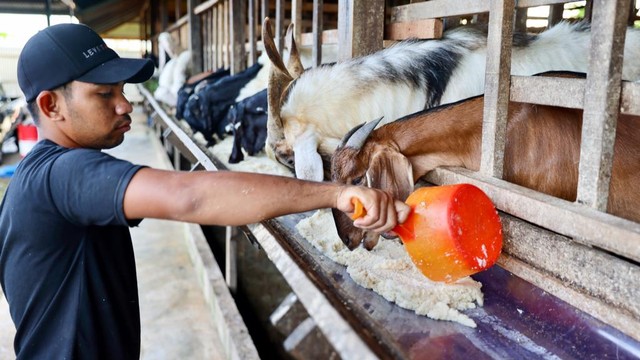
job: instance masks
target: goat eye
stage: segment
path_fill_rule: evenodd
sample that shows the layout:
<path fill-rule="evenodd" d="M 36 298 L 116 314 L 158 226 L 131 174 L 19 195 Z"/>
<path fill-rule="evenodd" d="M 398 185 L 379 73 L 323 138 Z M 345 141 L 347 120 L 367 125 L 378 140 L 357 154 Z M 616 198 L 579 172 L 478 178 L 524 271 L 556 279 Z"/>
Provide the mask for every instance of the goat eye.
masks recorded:
<path fill-rule="evenodd" d="M 352 185 L 362 185 L 363 178 L 361 175 L 360 177 L 354 178 L 351 182 Z"/>

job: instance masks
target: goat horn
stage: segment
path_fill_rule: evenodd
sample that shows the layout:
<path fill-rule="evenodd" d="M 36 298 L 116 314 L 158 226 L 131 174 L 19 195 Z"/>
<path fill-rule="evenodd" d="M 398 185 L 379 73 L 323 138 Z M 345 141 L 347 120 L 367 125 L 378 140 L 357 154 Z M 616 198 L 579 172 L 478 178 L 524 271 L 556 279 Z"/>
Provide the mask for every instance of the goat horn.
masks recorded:
<path fill-rule="evenodd" d="M 350 147 L 355 149 L 360 150 L 372 132 L 380 122 L 384 118 L 382 117 L 379 118 L 363 125 L 352 134 L 345 143 L 345 147 Z"/>
<path fill-rule="evenodd" d="M 292 82 L 293 78 L 290 74 L 285 66 L 281 56 L 278 51 L 274 41 L 274 37 L 273 33 L 270 19 L 267 17 L 264 19 L 262 31 L 263 43 L 267 55 L 271 61 L 272 65 L 283 74 L 284 79 Z"/>
<path fill-rule="evenodd" d="M 276 142 L 284 139 L 284 131 L 282 121 L 280 114 L 281 108 L 281 100 L 284 89 L 290 84 L 293 79 L 285 67 L 281 57 L 276 48 L 273 38 L 270 19 L 266 17 L 263 23 L 263 27 L 262 32 L 265 51 L 271 61 L 267 92 L 268 106 L 268 118 L 267 122 L 268 146 L 273 148 Z"/>
<path fill-rule="evenodd" d="M 285 38 L 285 44 L 289 51 L 289 56 L 287 64 L 287 68 L 290 74 L 294 78 L 298 78 L 304 71 L 304 67 L 301 61 L 300 55 L 295 41 L 294 34 L 295 27 L 293 23 L 291 23 L 288 28 Z"/>

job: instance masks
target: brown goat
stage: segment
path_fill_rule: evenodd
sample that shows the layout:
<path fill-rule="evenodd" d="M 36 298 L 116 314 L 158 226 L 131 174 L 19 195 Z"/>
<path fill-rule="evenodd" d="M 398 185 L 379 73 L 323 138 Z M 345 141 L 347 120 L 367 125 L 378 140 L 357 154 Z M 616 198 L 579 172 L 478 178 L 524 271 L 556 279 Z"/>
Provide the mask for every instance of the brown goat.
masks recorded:
<path fill-rule="evenodd" d="M 385 125 L 374 131 L 376 121 L 353 130 L 347 135 L 332 157 L 331 172 L 333 182 L 360 184 L 388 190 L 398 199 L 405 199 L 413 189 L 415 181 L 434 168 L 442 166 L 455 166 L 477 171 L 480 165 L 482 124 L 484 100 L 481 96 L 413 114 Z M 509 107 L 503 177 L 506 181 L 571 201 L 576 200 L 582 119 L 582 110 L 511 102 Z M 608 207 L 608 212 L 640 223 L 640 120 L 638 116 L 620 115 L 618 121 Z M 357 247 L 362 240 L 368 250 L 377 244 L 378 235 L 357 229 L 346 215 L 333 212 L 340 237 L 350 249 Z"/>

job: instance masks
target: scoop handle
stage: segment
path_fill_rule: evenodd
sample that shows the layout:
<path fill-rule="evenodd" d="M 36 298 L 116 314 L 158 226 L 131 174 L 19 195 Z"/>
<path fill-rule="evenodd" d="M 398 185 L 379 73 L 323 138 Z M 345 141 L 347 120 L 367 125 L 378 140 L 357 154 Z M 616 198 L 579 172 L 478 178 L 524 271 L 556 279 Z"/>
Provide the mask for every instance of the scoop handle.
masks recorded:
<path fill-rule="evenodd" d="M 354 207 L 354 211 L 350 219 L 355 220 L 362 217 L 366 215 L 366 210 L 361 202 L 358 198 L 354 197 L 351 200 Z M 413 239 L 414 236 L 412 231 L 406 228 L 402 224 L 398 224 L 391 230 L 395 233 L 404 241 L 408 240 Z"/>
<path fill-rule="evenodd" d="M 361 202 L 358 198 L 354 197 L 350 200 L 354 206 L 354 211 L 351 217 L 352 221 L 365 216 L 366 214 L 366 210 Z"/>

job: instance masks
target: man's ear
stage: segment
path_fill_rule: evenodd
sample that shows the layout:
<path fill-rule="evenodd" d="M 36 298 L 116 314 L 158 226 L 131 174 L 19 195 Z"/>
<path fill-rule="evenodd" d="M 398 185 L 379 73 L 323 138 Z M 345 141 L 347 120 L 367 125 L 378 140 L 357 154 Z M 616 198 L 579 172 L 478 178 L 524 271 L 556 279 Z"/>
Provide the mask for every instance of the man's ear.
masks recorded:
<path fill-rule="evenodd" d="M 45 90 L 40 92 L 36 99 L 36 102 L 40 111 L 41 115 L 54 120 L 62 120 L 63 117 L 60 111 L 61 109 L 61 102 L 65 100 L 60 94 L 54 91 Z"/>

